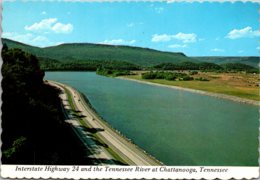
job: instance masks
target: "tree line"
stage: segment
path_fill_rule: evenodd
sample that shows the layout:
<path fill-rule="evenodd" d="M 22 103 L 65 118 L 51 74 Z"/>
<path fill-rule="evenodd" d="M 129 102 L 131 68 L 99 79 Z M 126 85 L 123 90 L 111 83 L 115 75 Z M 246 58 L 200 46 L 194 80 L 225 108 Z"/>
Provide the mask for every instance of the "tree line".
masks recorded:
<path fill-rule="evenodd" d="M 194 78 L 185 73 L 175 72 L 156 71 L 155 72 L 153 71 L 149 71 L 151 72 L 146 72 L 141 74 L 142 79 L 163 79 L 171 81 L 177 80 L 182 81 L 187 81 L 194 80 Z"/>
<path fill-rule="evenodd" d="M 112 61 L 90 60 L 85 61 L 81 60 L 71 60 L 61 61 L 50 59 L 44 58 L 40 58 L 40 63 L 41 69 L 45 70 L 46 71 L 95 71 L 100 68 L 112 70 L 138 70 L 142 68 L 138 66 L 127 62 L 121 61 Z"/>
<path fill-rule="evenodd" d="M 64 120 L 65 119 L 61 108 L 61 103 L 59 97 L 60 91 L 48 85 L 44 82 L 44 71 L 40 69 L 38 58 L 32 54 L 26 53 L 19 49 L 10 49 L 4 44 L 2 51 L 2 60 L 3 58 L 2 73 L 3 78 L 2 81 L 2 130 L 2 163 L 5 164 L 81 164 L 87 164 L 91 162 L 85 158 L 84 158 L 82 149 Z"/>
<path fill-rule="evenodd" d="M 109 69 L 100 67 L 100 69 L 99 67 L 96 71 L 96 74 L 106 76 L 112 77 L 123 76 L 127 75 L 131 75 L 135 74 L 133 73 L 129 70 L 125 70 Z"/>
<path fill-rule="evenodd" d="M 146 69 L 155 70 L 196 70 L 203 71 L 226 72 L 235 72 L 244 71 L 248 73 L 259 73 L 259 70 L 256 68 L 245 64 L 237 63 L 228 63 L 219 65 L 214 63 L 204 62 L 200 62 L 198 63 L 192 62 L 168 63 L 163 63 L 150 67 L 143 67 L 136 65 L 132 63 L 121 61 L 117 61 L 109 60 L 111 61 L 93 60 L 72 60 L 74 59 L 69 60 L 61 61 L 45 58 L 40 57 L 39 60 L 41 69 L 45 71 L 96 71 L 101 69 L 114 70 L 148 70 Z"/>
<path fill-rule="evenodd" d="M 163 63 L 152 67 L 152 69 L 159 70 L 195 70 L 206 71 L 225 72 L 235 72 L 244 71 L 250 73 L 257 73 L 260 71 L 256 68 L 245 64 L 237 63 L 228 63 L 220 65 L 214 63 L 204 62 L 197 63 L 191 62 L 183 62 L 179 63 Z"/>

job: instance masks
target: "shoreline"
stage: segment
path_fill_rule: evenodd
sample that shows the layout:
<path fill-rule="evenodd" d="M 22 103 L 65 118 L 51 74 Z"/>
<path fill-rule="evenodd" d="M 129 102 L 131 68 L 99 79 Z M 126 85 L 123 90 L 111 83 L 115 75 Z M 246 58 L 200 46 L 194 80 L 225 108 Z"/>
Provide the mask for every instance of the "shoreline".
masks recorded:
<path fill-rule="evenodd" d="M 87 96 L 82 93 L 78 91 L 79 94 L 84 101 L 82 101 L 92 112 L 98 119 L 99 120 L 101 124 L 103 124 L 109 128 L 116 134 L 132 145 L 143 153 L 147 156 L 161 165 L 165 165 L 163 163 L 147 152 L 136 144 L 134 142 L 132 139 L 130 139 L 123 134 L 118 130 L 113 127 L 113 126 L 109 124 L 109 122 L 105 120 L 102 116 L 99 115 L 88 99 Z"/>
<path fill-rule="evenodd" d="M 116 78 L 124 80 L 133 81 L 139 83 L 146 84 L 154 86 L 164 87 L 178 90 L 182 90 L 188 92 L 200 94 L 214 97 L 224 99 L 235 101 L 235 102 L 248 104 L 256 106 L 260 106 L 260 102 L 259 101 L 242 98 L 234 96 L 223 94 L 216 93 L 200 90 L 192 89 L 183 87 L 175 86 L 168 85 L 151 82 L 134 79 L 123 77 L 118 77 Z"/>
<path fill-rule="evenodd" d="M 83 96 L 79 91 L 69 85 L 54 81 L 47 80 L 50 82 L 59 86 L 64 89 L 64 88 L 70 90 L 70 93 L 72 93 L 76 96 L 73 99 L 74 102 L 77 108 L 81 104 L 83 109 L 78 110 L 85 110 L 88 114 L 84 120 L 87 125 L 93 128 L 101 128 L 105 129 L 98 134 L 96 133 L 98 137 L 108 145 L 116 154 L 130 165 L 160 165 L 165 165 L 164 164 L 148 153 L 143 149 L 137 145 L 130 139 L 125 136 L 119 131 L 111 126 L 108 122 L 101 117 L 92 106 L 86 96 L 86 95 Z M 77 96 L 78 102 L 75 98 Z M 137 162 L 141 163 L 142 164 L 137 164 Z M 118 147 L 115 145 L 121 145 Z M 92 120 L 87 120 L 90 118 Z"/>

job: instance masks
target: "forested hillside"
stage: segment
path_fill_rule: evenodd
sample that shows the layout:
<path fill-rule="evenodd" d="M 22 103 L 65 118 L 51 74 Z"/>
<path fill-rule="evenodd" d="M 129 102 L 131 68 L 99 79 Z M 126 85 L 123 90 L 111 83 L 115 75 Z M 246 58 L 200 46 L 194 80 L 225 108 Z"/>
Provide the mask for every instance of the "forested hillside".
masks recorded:
<path fill-rule="evenodd" d="M 2 50 L 3 65 L 2 66 L 2 73 L 3 77 L 2 82 L 2 103 L 3 101 L 2 108 L 2 163 L 7 164 L 88 164 L 89 162 L 83 155 L 80 145 L 75 138 L 70 128 L 66 126 L 61 109 L 59 95 L 59 91 L 44 83 L 44 73 L 39 66 L 37 57 L 31 54 L 26 53 L 19 49 L 9 49 L 5 44 Z"/>
<path fill-rule="evenodd" d="M 210 69 L 217 68 L 222 68 L 224 64 L 232 64 L 237 63 L 252 66 L 258 69 L 259 61 L 259 57 L 188 57 L 182 53 L 165 52 L 146 48 L 126 46 L 105 45 L 85 43 L 78 43 L 64 44 L 56 46 L 41 48 L 28 45 L 7 39 L 2 39 L 4 45 L 5 44 L 11 48 L 19 48 L 26 52 L 36 55 L 39 60 L 41 69 L 48 71 L 94 71 L 100 68 L 122 70 L 133 70 L 144 69 L 170 64 L 184 64 L 188 65 L 192 63 L 200 64 L 200 69 L 202 68 L 211 66 Z"/>
<path fill-rule="evenodd" d="M 2 39 L 3 43 L 6 43 L 9 47 L 14 48 L 20 48 L 23 50 L 34 54 L 41 59 L 46 59 L 57 60 L 61 62 L 72 61 L 117 61 L 122 61 L 126 62 L 140 66 L 150 66 L 158 64 L 164 62 L 171 62 L 188 61 L 191 59 L 182 53 L 163 52 L 151 49 L 145 48 L 126 46 L 103 45 L 99 44 L 81 43 L 64 44 L 56 46 L 51 47 L 41 48 L 31 46 L 10 40 L 6 39 Z"/>
<path fill-rule="evenodd" d="M 169 63 L 163 63 L 155 66 L 151 69 L 158 70 L 196 70 L 205 71 L 224 72 L 239 72 L 243 71 L 249 73 L 258 73 L 259 71 L 259 69 L 252 66 L 240 63 L 227 63 L 219 65 L 214 63 L 204 62 L 192 63 L 194 62 L 183 62 L 181 63 L 175 63 L 177 64 Z"/>
<path fill-rule="evenodd" d="M 220 64 L 235 63 L 239 63 L 248 65 L 252 66 L 256 68 L 259 68 L 260 58 L 255 56 L 241 57 L 221 57 L 214 56 L 210 57 L 191 57 L 195 60 L 203 62 L 206 62 Z"/>

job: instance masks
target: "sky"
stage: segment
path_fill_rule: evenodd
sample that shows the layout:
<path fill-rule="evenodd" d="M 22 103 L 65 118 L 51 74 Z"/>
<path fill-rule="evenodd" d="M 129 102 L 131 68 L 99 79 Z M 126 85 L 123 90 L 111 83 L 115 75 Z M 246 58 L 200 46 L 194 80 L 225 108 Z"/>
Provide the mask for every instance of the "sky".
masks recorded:
<path fill-rule="evenodd" d="M 3 37 L 39 47 L 53 46 L 64 43 L 92 43 L 135 46 L 173 52 L 182 52 L 189 56 L 259 56 L 260 49 L 259 14 L 259 10 L 260 4 L 251 2 L 244 3 L 240 2 L 211 3 L 207 2 L 200 3 L 176 2 L 171 3 L 163 2 L 115 2 L 111 3 L 107 2 L 63 2 L 66 0 L 54 1 L 32 1 L 24 2 L 12 0 L 6 0 L 3 4 L 2 21 Z"/>

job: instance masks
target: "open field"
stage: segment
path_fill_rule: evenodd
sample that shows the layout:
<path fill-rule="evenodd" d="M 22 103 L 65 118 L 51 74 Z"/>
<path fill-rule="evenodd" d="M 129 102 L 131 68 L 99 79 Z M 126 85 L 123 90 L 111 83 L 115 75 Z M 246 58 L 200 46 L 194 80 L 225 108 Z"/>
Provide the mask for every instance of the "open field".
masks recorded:
<path fill-rule="evenodd" d="M 148 79 L 141 79 L 141 71 L 135 71 L 136 75 L 123 76 L 126 78 L 138 80 L 155 83 L 167 85 L 193 89 L 216 93 L 228 95 L 259 101 L 260 99 L 258 82 L 259 84 L 259 75 L 257 74 L 230 73 L 224 73 L 204 72 L 200 72 L 196 75 L 192 75 L 192 77 L 197 78 L 201 77 L 210 80 L 208 81 L 199 81 L 195 80 L 191 81 L 170 81 L 162 79 L 156 79 L 152 80 Z"/>

